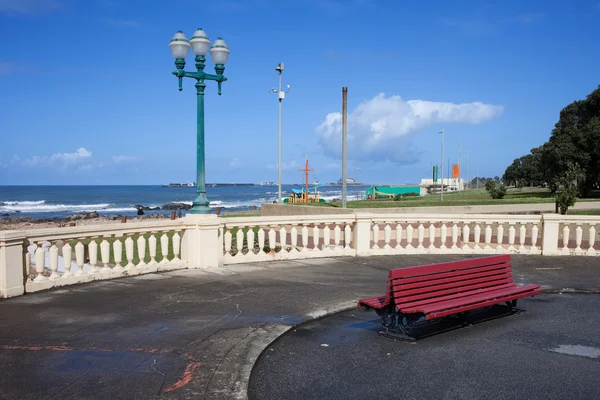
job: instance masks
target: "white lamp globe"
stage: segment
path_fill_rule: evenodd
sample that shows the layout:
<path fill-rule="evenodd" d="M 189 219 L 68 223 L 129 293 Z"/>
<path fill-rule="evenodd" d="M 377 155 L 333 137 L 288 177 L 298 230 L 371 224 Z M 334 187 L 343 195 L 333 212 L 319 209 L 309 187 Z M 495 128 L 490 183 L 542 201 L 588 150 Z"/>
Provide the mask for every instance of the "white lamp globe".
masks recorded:
<path fill-rule="evenodd" d="M 190 44 L 187 39 L 185 35 L 182 31 L 178 31 L 171 40 L 169 44 L 172 54 L 175 59 L 185 59 L 187 56 L 190 48 Z"/>
<path fill-rule="evenodd" d="M 199 27 L 193 34 L 189 42 L 191 45 L 193 51 L 196 56 L 205 56 L 208 51 L 210 46 L 210 42 L 205 32 Z"/>
<path fill-rule="evenodd" d="M 220 65 L 218 64 L 224 65 L 226 62 L 230 53 L 230 51 L 228 47 L 223 39 L 219 37 L 213 44 L 211 47 L 210 52 L 214 65 Z"/>

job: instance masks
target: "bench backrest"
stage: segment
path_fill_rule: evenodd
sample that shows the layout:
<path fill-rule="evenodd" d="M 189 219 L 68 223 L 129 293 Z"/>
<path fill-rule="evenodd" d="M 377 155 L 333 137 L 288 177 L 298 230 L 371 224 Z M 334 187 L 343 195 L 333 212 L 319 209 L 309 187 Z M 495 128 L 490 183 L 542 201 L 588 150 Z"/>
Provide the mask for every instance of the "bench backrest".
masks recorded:
<path fill-rule="evenodd" d="M 479 258 L 421 266 L 395 269 L 389 272 L 388 281 L 388 287 L 386 295 L 397 308 L 429 303 L 457 298 L 472 294 L 514 286 L 509 255 L 496 256 Z"/>

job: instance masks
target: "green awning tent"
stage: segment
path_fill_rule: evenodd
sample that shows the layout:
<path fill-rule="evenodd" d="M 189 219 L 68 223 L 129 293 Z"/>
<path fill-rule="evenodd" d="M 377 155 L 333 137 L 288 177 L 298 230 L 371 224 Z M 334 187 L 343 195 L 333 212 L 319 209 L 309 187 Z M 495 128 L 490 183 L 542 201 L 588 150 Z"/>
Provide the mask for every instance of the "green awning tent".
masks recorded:
<path fill-rule="evenodd" d="M 382 198 L 393 197 L 399 194 L 406 195 L 404 194 L 414 193 L 420 195 L 420 186 L 371 186 L 366 190 L 366 194 L 367 198 Z"/>

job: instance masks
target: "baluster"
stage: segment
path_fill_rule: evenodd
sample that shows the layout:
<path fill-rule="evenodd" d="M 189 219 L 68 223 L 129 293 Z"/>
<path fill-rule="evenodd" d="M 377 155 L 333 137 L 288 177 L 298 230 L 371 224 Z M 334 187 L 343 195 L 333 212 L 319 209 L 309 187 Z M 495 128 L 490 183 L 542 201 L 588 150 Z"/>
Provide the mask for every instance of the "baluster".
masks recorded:
<path fill-rule="evenodd" d="M 497 227 L 497 248 L 499 249 L 502 247 L 504 231 L 504 228 L 502 223 L 499 223 Z"/>
<path fill-rule="evenodd" d="M 273 227 L 272 226 L 269 230 L 268 234 L 269 246 L 271 252 L 274 252 L 277 246 L 276 239 L 276 233 Z"/>
<path fill-rule="evenodd" d="M 110 265 L 109 267 L 110 257 L 110 246 L 109 242 L 105 239 L 103 239 L 100 245 L 101 256 L 102 264 L 103 262 L 103 267 L 100 271 L 106 272 L 110 272 L 111 270 Z"/>
<path fill-rule="evenodd" d="M 98 255 L 98 245 L 94 238 L 91 238 L 90 242 L 88 245 L 89 257 L 89 261 L 91 268 L 89 272 L 87 273 L 91 274 L 94 274 L 100 272 L 98 268 L 97 269 Z"/>
<path fill-rule="evenodd" d="M 568 246 L 570 231 L 570 229 L 567 223 L 565 223 L 563 229 L 563 252 L 568 252 Z"/>
<path fill-rule="evenodd" d="M 317 251 L 318 249 L 319 251 L 318 243 L 319 245 L 319 229 L 318 225 L 315 225 L 313 228 L 313 236 L 314 246 L 313 250 Z"/>
<path fill-rule="evenodd" d="M 255 236 L 254 227 L 249 227 L 247 233 L 246 238 L 247 236 L 247 242 L 248 254 L 254 255 L 254 246 Z"/>
<path fill-rule="evenodd" d="M 532 227 L 532 249 L 536 250 L 536 247 L 538 236 L 539 229 L 537 225 L 538 224 L 533 224 Z"/>
<path fill-rule="evenodd" d="M 588 255 L 595 255 L 595 251 L 594 247 L 595 241 L 595 236 L 596 232 L 594 224 L 590 224 L 589 227 L 588 236 L 588 240 L 589 246 L 587 250 Z"/>
<path fill-rule="evenodd" d="M 50 280 L 55 280 L 61 277 L 60 276 L 57 272 L 58 270 L 58 248 L 56 245 L 52 245 L 50 248 L 49 252 L 50 264 L 51 275 L 49 277 Z"/>
<path fill-rule="evenodd" d="M 244 227 L 239 227 L 236 233 L 236 248 L 237 252 L 236 255 L 243 255 L 243 248 L 244 234 L 244 230 L 243 232 Z"/>
<path fill-rule="evenodd" d="M 65 241 L 65 243 L 62 247 L 62 251 L 64 270 L 65 270 L 63 274 L 62 273 L 62 278 L 73 276 L 71 272 L 72 254 L 72 249 L 69 243 Z"/>
<path fill-rule="evenodd" d="M 576 247 L 575 251 L 577 252 L 581 252 L 582 250 L 581 246 L 582 238 L 582 229 L 581 224 L 577 224 L 576 231 L 575 230 L 576 242 Z"/>
<path fill-rule="evenodd" d="M 341 237 L 341 229 L 339 225 L 337 224 L 336 223 L 334 230 L 334 243 L 336 250 L 340 247 Z"/>
<path fill-rule="evenodd" d="M 418 230 L 418 244 L 417 248 L 419 249 L 423 249 L 424 248 L 423 244 L 424 236 L 424 225 L 421 223 L 419 223 Z"/>
<path fill-rule="evenodd" d="M 35 251 L 36 269 L 37 277 L 33 280 L 37 282 L 44 281 L 48 280 L 48 279 L 44 274 L 45 270 L 45 252 L 42 246 L 40 245 Z"/>
<path fill-rule="evenodd" d="M 508 249 L 509 251 L 513 251 L 515 250 L 514 246 L 516 231 L 514 227 L 514 223 L 509 223 L 508 238 L 508 242 L 509 246 Z"/>
<path fill-rule="evenodd" d="M 265 245 L 265 232 L 263 227 L 259 227 L 258 235 L 259 249 L 259 253 L 264 253 Z"/>
<path fill-rule="evenodd" d="M 297 246 L 298 232 L 296 227 L 297 226 L 293 225 L 290 231 L 291 247 L 291 252 L 296 252 L 298 251 Z"/>
<path fill-rule="evenodd" d="M 122 260 L 123 242 L 122 242 L 120 237 L 116 237 L 114 242 L 113 243 L 113 250 L 115 265 L 112 270 L 114 271 L 118 271 L 119 272 L 124 270 L 124 269 L 121 264 Z"/>
<path fill-rule="evenodd" d="M 387 222 L 384 228 L 384 240 L 385 246 L 384 244 L 384 249 L 389 249 L 391 248 L 390 244 L 391 236 L 391 228 L 389 224 Z"/>
<path fill-rule="evenodd" d="M 468 222 L 463 223 L 462 236 L 462 241 L 463 247 L 462 245 L 463 250 L 469 250 L 470 248 L 468 242 L 469 244 L 470 238 L 470 227 Z"/>
<path fill-rule="evenodd" d="M 287 231 L 285 227 L 283 226 L 282 225 L 279 231 L 279 235 L 280 243 L 282 250 L 288 250 L 286 249 L 287 245 Z"/>
<path fill-rule="evenodd" d="M 400 222 L 398 220 L 396 223 L 396 249 L 401 249 L 402 233 L 402 226 Z"/>
<path fill-rule="evenodd" d="M 84 274 L 83 268 L 84 264 L 84 252 L 85 248 L 82 242 L 80 241 L 79 240 L 75 247 L 75 251 L 76 261 L 78 268 L 78 269 L 75 274 L 76 276 L 80 276 Z"/>
<path fill-rule="evenodd" d="M 25 265 L 27 277 L 29 279 L 33 279 L 32 276 L 32 275 L 31 254 L 28 247 L 26 254 L 25 255 Z"/>
<path fill-rule="evenodd" d="M 434 223 L 430 223 L 429 226 L 428 231 L 429 229 L 429 249 L 436 249 L 435 244 L 435 225 Z"/>
<path fill-rule="evenodd" d="M 179 234 L 179 232 L 175 232 L 175 233 L 172 238 L 173 249 L 174 257 L 171 262 L 179 262 L 181 261 L 180 256 L 180 250 L 181 238 Z"/>
<path fill-rule="evenodd" d="M 406 248 L 408 249 L 412 249 L 414 248 L 412 244 L 413 240 L 413 231 L 414 229 L 411 223 L 409 223 L 406 228 L 406 234 L 407 244 Z"/>
<path fill-rule="evenodd" d="M 301 230 L 302 240 L 302 251 L 306 251 L 307 250 L 308 240 L 308 230 L 307 226 L 303 226 Z"/>
<path fill-rule="evenodd" d="M 231 256 L 232 240 L 232 235 L 230 230 L 227 230 L 227 231 L 224 236 L 224 245 L 226 254 L 230 254 Z"/>
<path fill-rule="evenodd" d="M 484 237 L 485 243 L 484 249 L 489 249 L 492 247 L 490 246 L 492 239 L 492 229 L 490 225 L 488 224 L 487 223 L 484 231 L 485 233 Z"/>
<path fill-rule="evenodd" d="M 351 248 L 352 236 L 352 229 L 350 225 L 351 224 L 346 224 L 344 230 L 344 239 L 345 247 L 343 247 L 347 250 L 350 250 Z"/>
<path fill-rule="evenodd" d="M 169 248 L 168 243 L 169 239 L 167 233 L 163 232 L 160 238 L 160 245 L 162 257 L 161 264 L 166 264 L 169 262 L 168 259 Z"/>
<path fill-rule="evenodd" d="M 442 225 L 440 229 L 440 238 L 441 242 L 440 249 L 447 249 L 446 243 L 447 239 L 447 225 L 444 223 L 442 223 Z"/>
<path fill-rule="evenodd" d="M 525 223 L 521 223 L 520 225 L 519 234 L 519 244 L 520 242 L 519 251 L 521 251 L 521 252 L 525 250 L 526 232 L 526 225 Z"/>
<path fill-rule="evenodd" d="M 324 241 L 323 246 L 323 250 L 331 250 L 330 246 L 331 242 L 331 231 L 329 226 L 330 225 L 326 223 L 324 224 L 323 233 Z"/>
<path fill-rule="evenodd" d="M 150 261 L 148 265 L 152 266 L 157 264 L 156 258 L 157 250 L 157 245 L 156 232 L 151 232 L 151 233 L 148 239 L 148 243 L 150 256 Z"/>
<path fill-rule="evenodd" d="M 474 248 L 475 250 L 479 250 L 480 249 L 481 229 L 479 224 L 477 222 L 474 229 Z"/>
<path fill-rule="evenodd" d="M 134 251 L 134 246 L 133 239 L 129 235 L 125 241 L 126 257 L 128 262 L 125 267 L 125 269 L 132 269 L 135 267 L 133 263 Z"/>
<path fill-rule="evenodd" d="M 379 249 L 378 243 L 379 241 L 379 225 L 376 223 L 375 222 L 372 228 L 373 234 L 373 243 L 372 249 Z"/>
<path fill-rule="evenodd" d="M 452 235 L 452 249 L 458 249 L 457 243 L 458 241 L 458 231 L 459 233 L 458 225 L 455 223 L 454 223 L 451 229 Z"/>
<path fill-rule="evenodd" d="M 146 240 L 143 234 L 140 234 L 137 240 L 137 252 L 139 260 L 137 267 L 140 269 L 148 265 L 145 262 Z"/>

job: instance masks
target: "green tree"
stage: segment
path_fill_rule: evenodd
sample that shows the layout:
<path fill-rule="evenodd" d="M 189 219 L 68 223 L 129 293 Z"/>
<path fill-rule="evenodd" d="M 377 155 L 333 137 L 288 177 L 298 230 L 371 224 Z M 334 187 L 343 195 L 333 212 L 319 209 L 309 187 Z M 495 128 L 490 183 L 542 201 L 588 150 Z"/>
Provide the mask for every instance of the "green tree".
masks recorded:
<path fill-rule="evenodd" d="M 568 165 L 566 172 L 557 180 L 557 190 L 555 198 L 558 211 L 564 216 L 567 212 L 569 207 L 575 206 L 575 204 L 578 192 L 578 182 L 587 178 L 586 176 L 577 163 L 572 163 Z"/>

